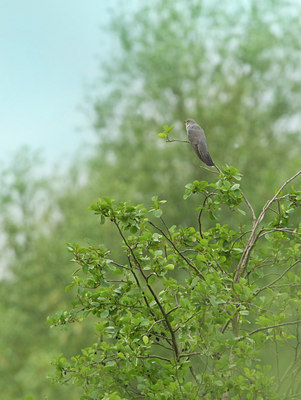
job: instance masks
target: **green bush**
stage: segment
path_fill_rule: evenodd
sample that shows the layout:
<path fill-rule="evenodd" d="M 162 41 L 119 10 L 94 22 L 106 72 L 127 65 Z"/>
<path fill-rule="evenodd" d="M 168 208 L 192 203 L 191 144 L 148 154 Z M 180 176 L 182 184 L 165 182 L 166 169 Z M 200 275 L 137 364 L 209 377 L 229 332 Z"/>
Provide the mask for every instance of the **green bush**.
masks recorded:
<path fill-rule="evenodd" d="M 119 203 L 106 197 L 98 200 L 91 208 L 103 224 L 108 222 L 115 226 L 120 236 L 123 256 L 117 261 L 104 245 L 84 247 L 68 245 L 78 267 L 68 288 L 76 287 L 77 294 L 71 310 L 59 312 L 48 320 L 53 326 L 81 322 L 92 315 L 95 320 L 95 341 L 69 360 L 60 355 L 55 363 L 57 372 L 55 380 L 62 383 L 73 383 L 83 388 L 82 399 L 264 399 L 283 398 L 281 392 L 292 395 L 298 392 L 299 363 L 298 356 L 301 297 L 301 275 L 296 267 L 300 262 L 301 230 L 293 217 L 301 203 L 301 192 L 294 190 L 284 193 L 286 187 L 301 171 L 284 183 L 280 190 L 264 205 L 258 217 L 240 188 L 241 176 L 235 168 L 225 166 L 215 183 L 196 181 L 187 185 L 184 199 L 196 193 L 200 198 L 198 228 L 167 226 L 163 217 L 163 206 L 166 202 L 153 197 L 149 210 L 140 205 L 134 206 L 125 201 Z M 218 213 L 223 206 L 245 215 L 246 225 L 229 227 L 220 223 Z M 290 357 L 286 372 L 274 367 L 271 359 L 266 359 L 265 349 L 270 346 L 278 360 L 283 352 Z M 206 212 L 215 223 L 207 229 L 202 228 L 203 218 Z"/>

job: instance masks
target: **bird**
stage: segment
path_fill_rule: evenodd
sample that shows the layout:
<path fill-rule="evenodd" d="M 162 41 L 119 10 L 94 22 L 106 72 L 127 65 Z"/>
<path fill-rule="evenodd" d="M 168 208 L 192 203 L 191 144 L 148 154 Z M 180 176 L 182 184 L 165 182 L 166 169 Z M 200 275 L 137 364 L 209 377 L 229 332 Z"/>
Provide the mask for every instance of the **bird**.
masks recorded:
<path fill-rule="evenodd" d="M 204 131 L 193 119 L 188 119 L 184 121 L 186 125 L 186 129 L 189 141 L 198 157 L 207 165 L 210 166 L 215 166 L 215 165 L 207 149 L 207 145 L 206 138 Z"/>

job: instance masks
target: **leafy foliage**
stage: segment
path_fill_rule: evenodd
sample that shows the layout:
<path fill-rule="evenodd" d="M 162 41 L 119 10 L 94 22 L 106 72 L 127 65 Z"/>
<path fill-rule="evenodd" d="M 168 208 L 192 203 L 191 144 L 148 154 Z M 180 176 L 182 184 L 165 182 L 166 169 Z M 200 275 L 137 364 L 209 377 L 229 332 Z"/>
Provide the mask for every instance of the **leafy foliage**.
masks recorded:
<path fill-rule="evenodd" d="M 298 393 L 300 316 L 301 299 L 300 294 L 301 277 L 296 267 L 300 263 L 301 229 L 289 216 L 301 206 L 301 192 L 293 189 L 285 195 L 283 191 L 289 183 L 300 175 L 300 171 L 287 181 L 265 205 L 258 217 L 240 188 L 241 175 L 233 166 L 225 166 L 215 183 L 196 181 L 187 185 L 184 197 L 188 199 L 195 194 L 200 198 L 198 231 L 192 227 L 172 226 L 168 228 L 163 217 L 164 202 L 153 196 L 152 205 L 148 210 L 141 205 L 134 206 L 127 202 L 117 202 L 107 197 L 100 199 L 91 208 L 100 219 L 101 224 L 108 222 L 114 225 L 121 238 L 123 255 L 117 261 L 104 245 L 84 247 L 75 244 L 68 247 L 78 268 L 68 289 L 76 288 L 76 299 L 71 310 L 58 313 L 48 320 L 53 325 L 63 325 L 84 321 L 89 316 L 93 316 L 97 340 L 68 361 L 62 354 L 56 362 L 56 380 L 63 383 L 72 382 L 83 388 L 82 399 L 131 399 L 135 398 L 158 399 L 226 399 L 277 399 L 280 392 L 293 395 Z M 203 231 L 201 222 L 203 213 L 208 213 L 213 220 L 218 220 L 217 213 L 225 206 L 236 213 L 240 206 L 247 209 L 246 226 L 227 226 L 216 222 L 213 227 Z M 282 347 L 291 351 L 290 373 L 272 369 L 270 362 L 263 362 L 262 348 L 273 345 L 277 358 Z M 278 204 L 278 212 L 271 207 Z M 249 214 L 253 219 L 250 225 Z"/>

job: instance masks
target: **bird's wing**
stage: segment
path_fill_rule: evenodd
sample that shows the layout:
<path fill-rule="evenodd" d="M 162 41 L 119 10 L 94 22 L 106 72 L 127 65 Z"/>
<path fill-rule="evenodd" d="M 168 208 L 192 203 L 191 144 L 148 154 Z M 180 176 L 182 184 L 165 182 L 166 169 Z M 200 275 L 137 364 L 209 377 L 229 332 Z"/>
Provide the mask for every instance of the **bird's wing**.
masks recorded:
<path fill-rule="evenodd" d="M 194 150 L 197 155 L 203 162 L 209 166 L 213 166 L 214 164 L 208 151 L 207 148 L 206 138 L 203 129 L 200 128 L 199 125 L 195 124 L 195 125 L 189 128 L 189 130 L 188 134 L 189 140 Z"/>
<path fill-rule="evenodd" d="M 200 156 L 199 156 L 203 162 L 209 166 L 214 166 L 214 163 L 207 149 L 207 145 L 205 135 L 203 134 L 199 141 L 198 145 L 197 146 Z"/>

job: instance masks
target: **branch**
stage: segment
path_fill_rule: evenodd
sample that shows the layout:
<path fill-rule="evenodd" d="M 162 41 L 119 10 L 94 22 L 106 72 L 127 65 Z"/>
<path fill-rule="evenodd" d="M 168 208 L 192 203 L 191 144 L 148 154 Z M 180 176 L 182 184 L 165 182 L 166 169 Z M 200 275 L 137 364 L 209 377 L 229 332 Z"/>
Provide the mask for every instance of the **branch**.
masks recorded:
<path fill-rule="evenodd" d="M 298 260 L 287 268 L 282 274 L 270 283 L 260 289 L 258 289 L 254 296 L 257 296 L 259 293 L 275 284 L 277 282 L 291 269 L 297 264 L 298 264 L 301 260 Z"/>
<path fill-rule="evenodd" d="M 214 171 L 216 170 L 208 169 L 210 168 L 203 166 L 205 165 L 200 165 L 200 169 L 201 168 L 211 173 L 218 174 L 219 172 Z M 220 171 L 216 165 L 214 165 L 219 171 Z"/>
<path fill-rule="evenodd" d="M 138 356 L 136 355 L 137 358 L 142 359 L 149 359 L 154 358 L 169 362 L 169 363 L 172 362 L 168 359 L 164 357 L 156 355 L 140 356 Z"/>
<path fill-rule="evenodd" d="M 267 231 L 262 233 L 261 233 L 259 237 L 261 237 L 267 234 L 271 233 L 275 231 L 279 231 L 293 234 L 300 235 L 301 237 L 301 233 L 299 232 L 297 232 L 287 228 L 263 228 L 262 231 Z"/>
<path fill-rule="evenodd" d="M 110 260 L 110 263 L 118 267 L 118 268 L 125 269 L 130 271 L 131 269 L 127 267 L 112 260 Z"/>
<path fill-rule="evenodd" d="M 186 140 L 172 139 L 167 138 L 166 141 L 167 142 L 179 142 L 186 143 L 190 143 L 190 142 Z"/>
<path fill-rule="evenodd" d="M 207 195 L 206 196 L 203 202 L 203 204 L 198 217 L 199 231 L 201 238 L 203 239 L 202 229 L 201 222 L 201 218 L 204 208 L 209 197 L 216 194 L 215 192 L 212 192 Z"/>
<path fill-rule="evenodd" d="M 254 210 L 252 206 L 243 192 L 241 190 L 241 193 L 244 199 L 246 204 L 251 212 L 252 216 L 252 220 L 253 226 L 254 228 L 256 221 L 256 216 Z"/>
<path fill-rule="evenodd" d="M 248 261 L 251 252 L 255 244 L 258 239 L 261 232 L 257 235 L 257 230 L 265 215 L 267 211 L 273 202 L 277 201 L 278 196 L 281 192 L 290 182 L 296 178 L 301 174 L 301 169 L 298 172 L 282 184 L 280 188 L 272 198 L 271 200 L 267 201 L 262 210 L 259 216 L 255 222 L 253 227 L 252 232 L 248 240 L 247 244 L 239 262 L 234 276 L 233 283 L 237 283 L 243 273 Z"/>
<path fill-rule="evenodd" d="M 142 267 L 135 254 L 132 248 L 128 243 L 123 233 L 120 228 L 118 223 L 114 217 L 113 221 L 117 228 L 125 244 L 128 248 L 133 257 L 138 268 L 142 276 L 143 277 L 148 288 L 159 308 L 163 316 L 168 330 L 169 330 L 173 347 L 175 353 L 175 357 L 178 362 L 179 359 L 179 351 L 174 331 L 168 318 L 168 316 L 165 311 L 162 305 L 152 287 L 148 282 L 148 278 L 145 274 Z"/>
<path fill-rule="evenodd" d="M 214 163 L 214 165 L 217 170 L 219 174 L 222 174 L 222 172 L 218 166 Z"/>
<path fill-rule="evenodd" d="M 163 230 L 150 221 L 148 221 L 148 223 L 160 232 L 172 246 L 177 253 L 192 269 L 204 280 L 206 280 L 204 276 L 201 271 L 199 271 L 197 267 L 190 262 L 189 259 L 182 254 L 175 245 L 173 241 L 165 234 Z"/>
<path fill-rule="evenodd" d="M 161 322 L 164 322 L 164 318 L 163 318 L 161 319 L 160 319 L 154 322 L 147 331 L 146 334 L 148 334 L 152 329 L 155 325 Z M 181 306 L 177 306 L 167 312 L 166 315 L 168 315 L 172 312 L 177 309 L 182 308 Z"/>
<path fill-rule="evenodd" d="M 182 354 L 180 355 L 181 359 L 183 357 L 189 357 L 199 355 L 202 353 L 198 352 L 191 352 L 193 353 Z"/>
<path fill-rule="evenodd" d="M 267 210 L 274 201 L 277 201 L 278 196 L 281 192 L 290 182 L 296 178 L 301 174 L 301 170 L 300 169 L 297 173 L 285 182 L 283 184 L 273 197 L 273 198 L 266 203 L 257 221 L 257 225 L 261 222 L 264 217 Z"/>
<path fill-rule="evenodd" d="M 250 336 L 256 333 L 270 329 L 272 329 L 284 326 L 295 325 L 301 323 L 301 320 L 296 320 L 298 321 L 287 322 L 274 325 L 263 327 L 259 328 L 254 330 L 249 333 Z"/>
<path fill-rule="evenodd" d="M 132 266 L 130 258 L 128 256 L 129 263 L 132 268 L 131 267 L 131 272 L 134 277 L 135 280 L 137 285 L 140 289 L 146 305 L 150 312 L 150 314 L 154 316 L 155 318 L 155 314 L 150 306 L 146 296 L 145 295 L 138 278 L 136 275 L 134 270 Z"/>

